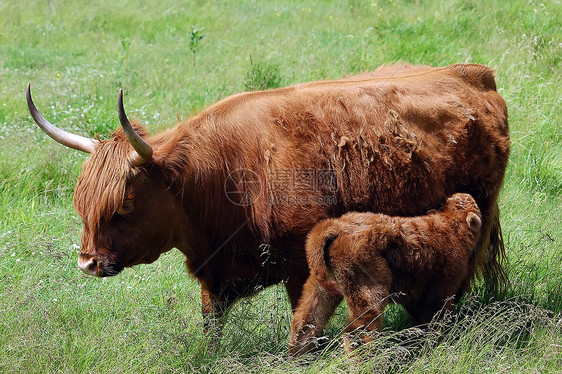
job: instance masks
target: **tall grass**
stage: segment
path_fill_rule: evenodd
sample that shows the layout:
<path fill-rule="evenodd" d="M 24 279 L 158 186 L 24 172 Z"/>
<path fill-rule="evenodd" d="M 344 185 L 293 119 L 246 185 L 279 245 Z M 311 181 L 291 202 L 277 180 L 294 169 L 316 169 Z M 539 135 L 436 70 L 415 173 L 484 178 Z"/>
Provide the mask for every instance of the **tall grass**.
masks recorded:
<path fill-rule="evenodd" d="M 0 250 L 0 372 L 9 372 L 327 372 L 559 372 L 562 362 L 562 245 L 562 156 L 561 109 L 562 7 L 559 0 L 547 2 L 521 0 L 480 2 L 471 0 L 406 0 L 322 2 L 213 1 L 129 0 L 77 2 L 68 0 L 29 2 L 0 1 Z M 80 239 L 81 223 L 71 206 L 73 187 L 86 156 L 54 143 L 32 124 L 25 105 L 24 88 L 31 81 L 36 104 L 45 116 L 65 129 L 88 136 L 106 138 L 118 125 L 115 104 L 118 87 L 126 90 L 128 114 L 140 118 L 152 133 L 173 126 L 178 114 L 185 118 L 226 96 L 247 89 L 262 89 L 318 79 L 336 78 L 398 61 L 436 65 L 464 62 L 484 63 L 497 70 L 498 90 L 508 103 L 512 151 L 500 203 L 502 227 L 508 248 L 510 288 L 505 296 L 469 297 L 445 323 L 435 323 L 423 330 L 411 326 L 402 308 L 391 306 L 385 315 L 384 332 L 352 357 L 345 357 L 338 339 L 346 323 L 345 305 L 341 305 L 326 331 L 326 348 L 297 360 L 288 360 L 286 348 L 291 312 L 283 286 L 271 287 L 252 299 L 239 301 L 230 311 L 221 344 L 213 349 L 201 328 L 199 285 L 186 272 L 181 254 L 173 250 L 153 264 L 134 267 L 111 279 L 93 279 L 81 274 L 75 265 Z M 197 46 L 195 60 L 190 46 L 193 24 L 205 29 L 205 37 Z"/>

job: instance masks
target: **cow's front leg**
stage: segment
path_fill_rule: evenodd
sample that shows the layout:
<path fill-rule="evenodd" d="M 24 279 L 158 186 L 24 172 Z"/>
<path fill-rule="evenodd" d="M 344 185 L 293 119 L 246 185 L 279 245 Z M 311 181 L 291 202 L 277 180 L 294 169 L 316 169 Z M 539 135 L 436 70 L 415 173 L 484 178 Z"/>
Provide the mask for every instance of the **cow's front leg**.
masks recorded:
<path fill-rule="evenodd" d="M 289 350 L 290 355 L 296 356 L 305 353 L 318 346 L 318 339 L 334 311 L 341 301 L 343 297 L 336 284 L 330 281 L 318 282 L 313 277 L 309 277 L 303 288 L 302 296 L 295 311 L 290 331 Z"/>
<path fill-rule="evenodd" d="M 220 300 L 202 286 L 201 289 L 202 309 L 203 323 L 203 329 L 204 333 L 209 339 L 210 349 L 213 350 L 218 348 L 222 335 L 222 331 L 224 326 L 224 317 L 228 307 L 233 303 L 229 301 Z"/>

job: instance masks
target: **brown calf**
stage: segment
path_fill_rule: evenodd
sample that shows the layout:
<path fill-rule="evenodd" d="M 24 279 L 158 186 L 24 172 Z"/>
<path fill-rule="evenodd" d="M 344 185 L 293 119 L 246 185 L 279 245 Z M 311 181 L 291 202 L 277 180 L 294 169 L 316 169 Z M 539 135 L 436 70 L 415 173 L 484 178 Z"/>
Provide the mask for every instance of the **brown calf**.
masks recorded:
<path fill-rule="evenodd" d="M 479 239 L 481 226 L 481 213 L 475 201 L 469 194 L 453 194 L 440 209 L 430 211 L 427 215 L 409 218 L 396 217 L 380 214 L 351 212 L 336 219 L 323 220 L 314 227 L 308 235 L 306 253 L 311 273 L 304 286 L 303 293 L 293 319 L 291 330 L 290 350 L 293 355 L 304 353 L 312 347 L 341 299 L 342 293 L 349 306 L 349 323 L 345 331 L 349 332 L 359 329 L 370 331 L 381 328 L 383 309 L 390 300 L 403 304 L 415 323 L 428 323 L 443 307 L 451 311 L 454 306 L 452 296 L 456 299 L 462 295 L 463 285 L 469 276 L 469 264 L 475 253 L 475 245 Z M 367 342 L 372 338 L 364 333 L 362 341 Z M 345 347 L 348 352 L 352 348 L 346 339 Z"/>

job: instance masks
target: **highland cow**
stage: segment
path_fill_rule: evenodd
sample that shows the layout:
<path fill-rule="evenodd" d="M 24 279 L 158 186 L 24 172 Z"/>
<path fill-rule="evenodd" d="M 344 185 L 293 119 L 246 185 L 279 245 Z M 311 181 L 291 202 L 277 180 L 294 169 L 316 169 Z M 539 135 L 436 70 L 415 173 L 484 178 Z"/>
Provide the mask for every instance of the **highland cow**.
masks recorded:
<path fill-rule="evenodd" d="M 89 153 L 75 188 L 74 205 L 84 224 L 78 266 L 87 274 L 102 277 L 116 275 L 127 267 L 154 262 L 162 254 L 175 248 L 185 254 L 187 270 L 200 282 L 205 320 L 213 323 L 237 300 L 273 284 L 284 282 L 293 309 L 297 305 L 308 271 L 304 247 L 306 235 L 318 221 L 353 211 L 368 211 L 393 215 L 414 216 L 436 207 L 448 196 L 457 192 L 471 193 L 482 211 L 482 233 L 475 258 L 470 267 L 470 278 L 481 275 L 491 288 L 501 286 L 505 279 L 502 263 L 505 254 L 502 240 L 497 199 L 503 181 L 510 146 L 505 102 L 497 92 L 493 70 L 481 65 L 461 64 L 438 68 L 401 64 L 381 67 L 373 72 L 331 81 L 310 82 L 268 91 L 241 93 L 224 99 L 185 122 L 180 122 L 172 129 L 150 136 L 145 128 L 126 119 L 121 92 L 118 101 L 118 114 L 122 126 L 107 141 L 68 133 L 48 122 L 35 107 L 28 86 L 27 101 L 31 116 L 47 134 L 64 145 Z"/>
<path fill-rule="evenodd" d="M 439 318 L 441 309 L 452 310 L 456 299 L 461 296 L 464 284 L 469 276 L 469 264 L 475 253 L 475 247 L 480 235 L 481 223 L 481 213 L 474 199 L 469 194 L 455 194 L 448 198 L 440 209 L 429 211 L 427 215 L 408 218 L 369 213 L 348 213 L 339 218 L 321 221 L 309 233 L 306 246 L 307 258 L 311 273 L 306 283 L 292 322 L 290 348 L 291 353 L 296 355 L 308 351 L 315 343 L 315 337 L 319 336 L 343 294 L 349 308 L 349 323 L 344 332 L 360 332 L 363 342 L 369 341 L 372 337 L 368 332 L 381 327 L 383 310 L 390 300 L 403 305 L 415 324 L 430 322 L 433 317 Z M 344 346 L 348 352 L 351 348 L 348 334 L 344 339 Z"/>

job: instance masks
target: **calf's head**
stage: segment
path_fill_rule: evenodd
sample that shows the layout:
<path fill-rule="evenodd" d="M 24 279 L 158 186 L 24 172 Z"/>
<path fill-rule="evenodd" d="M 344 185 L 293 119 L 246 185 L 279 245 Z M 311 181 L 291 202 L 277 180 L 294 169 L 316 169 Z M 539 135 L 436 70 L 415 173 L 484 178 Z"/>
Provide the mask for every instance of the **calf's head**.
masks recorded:
<path fill-rule="evenodd" d="M 478 238 L 482 224 L 482 219 L 481 212 L 475 200 L 471 195 L 464 193 L 456 193 L 447 198 L 446 202 L 442 209 L 446 213 L 454 215 L 460 215 L 464 217 L 470 231 Z"/>

